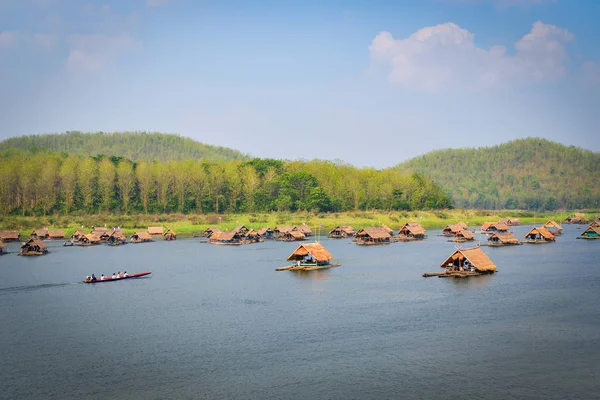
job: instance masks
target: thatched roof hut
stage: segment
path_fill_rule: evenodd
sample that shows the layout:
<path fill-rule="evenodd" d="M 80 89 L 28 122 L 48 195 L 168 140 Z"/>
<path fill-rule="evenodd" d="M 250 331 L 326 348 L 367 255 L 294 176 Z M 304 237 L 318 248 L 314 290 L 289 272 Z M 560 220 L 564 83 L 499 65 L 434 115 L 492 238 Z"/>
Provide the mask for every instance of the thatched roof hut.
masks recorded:
<path fill-rule="evenodd" d="M 131 235 L 130 240 L 131 243 L 140 243 L 149 242 L 153 241 L 152 237 L 148 232 L 142 231 L 140 232 L 135 232 L 135 233 Z"/>
<path fill-rule="evenodd" d="M 263 238 L 262 237 L 257 230 L 253 229 L 251 229 L 244 235 L 243 239 L 245 243 L 256 243 L 263 242 Z"/>
<path fill-rule="evenodd" d="M 363 228 L 356 232 L 354 236 L 354 242 L 357 244 L 364 245 L 387 244 L 391 243 L 392 236 L 390 235 L 388 231 L 381 227 L 370 227 L 368 228 Z"/>
<path fill-rule="evenodd" d="M 298 231 L 288 231 L 283 234 L 283 235 L 279 237 L 280 240 L 285 241 L 296 241 L 305 240 L 306 236 L 302 232 Z"/>
<path fill-rule="evenodd" d="M 292 230 L 301 232 L 307 237 L 311 236 L 312 234 L 312 230 L 305 224 L 301 224 L 303 225 L 295 226 L 292 229 Z"/>
<path fill-rule="evenodd" d="M 461 230 L 457 232 L 456 231 L 455 238 L 453 241 L 458 242 L 473 241 L 474 239 L 474 234 L 472 231 L 468 230 Z"/>
<path fill-rule="evenodd" d="M 507 217 L 509 218 L 502 218 L 498 221 L 501 223 L 503 223 L 509 226 L 513 226 L 518 225 L 520 224 L 520 220 L 517 218 L 511 217 Z"/>
<path fill-rule="evenodd" d="M 60 239 L 65 238 L 65 234 L 63 230 L 52 230 L 48 231 L 48 237 L 51 239 Z"/>
<path fill-rule="evenodd" d="M 425 238 L 426 231 L 420 224 L 416 223 L 407 223 L 399 230 L 397 238 L 404 241 L 415 240 L 421 240 Z"/>
<path fill-rule="evenodd" d="M 462 227 L 463 231 L 464 230 L 468 229 L 468 225 L 465 222 L 461 221 L 459 223 L 458 221 L 455 225 Z"/>
<path fill-rule="evenodd" d="M 202 236 L 209 238 L 210 238 L 213 233 L 218 232 L 222 232 L 222 230 L 218 228 L 214 227 L 208 227 L 203 231 Z"/>
<path fill-rule="evenodd" d="M 79 229 L 74 231 L 70 238 L 74 241 L 79 241 L 81 238 L 82 237 L 86 235 L 85 231 Z"/>
<path fill-rule="evenodd" d="M 551 242 L 555 241 L 554 235 L 544 227 L 540 227 L 538 228 L 534 228 L 525 235 L 526 243 L 534 243 Z"/>
<path fill-rule="evenodd" d="M 509 231 L 509 227 L 505 223 L 499 222 L 487 222 L 482 225 L 481 230 L 481 231 L 486 232 L 507 232 Z"/>
<path fill-rule="evenodd" d="M 488 238 L 488 242 L 490 242 L 490 245 L 496 246 L 511 245 L 516 245 L 520 244 L 519 240 L 511 233 L 507 232 L 505 233 L 495 232 Z"/>
<path fill-rule="evenodd" d="M 164 233 L 163 235 L 165 240 L 168 241 L 176 240 L 176 235 L 175 231 L 170 228 L 168 228 Z"/>
<path fill-rule="evenodd" d="M 328 264 L 333 257 L 320 243 L 307 243 L 299 245 L 296 249 L 287 259 L 287 261 L 299 261 L 302 263 L 314 263 L 318 265 L 324 265 Z"/>
<path fill-rule="evenodd" d="M 549 220 L 542 226 L 547 229 L 554 235 L 558 235 L 562 234 L 562 230 L 563 230 L 562 226 L 552 220 Z"/>
<path fill-rule="evenodd" d="M 163 227 L 161 226 L 151 226 L 153 227 L 148 227 L 147 232 L 151 235 L 163 235 Z"/>
<path fill-rule="evenodd" d="M 31 238 L 31 239 L 21 246 L 19 255 L 27 256 L 34 255 L 43 255 L 48 253 L 47 245 L 40 240 L 35 238 Z"/>
<path fill-rule="evenodd" d="M 118 245 L 127 243 L 127 239 L 125 235 L 122 231 L 118 230 L 112 230 L 106 242 L 111 245 Z"/>
<path fill-rule="evenodd" d="M 282 237 L 285 233 L 292 231 L 294 227 L 293 226 L 289 226 L 283 225 L 281 226 L 276 226 L 273 230 L 273 236 L 278 239 Z"/>
<path fill-rule="evenodd" d="M 258 233 L 262 236 L 260 237 L 267 239 L 272 239 L 274 235 L 274 233 L 273 229 L 266 227 L 268 228 L 263 228 L 265 227 L 258 229 Z"/>
<path fill-rule="evenodd" d="M 389 235 L 392 236 L 394 235 L 394 230 L 390 228 L 390 227 L 385 224 L 382 224 L 381 227 L 383 229 L 387 232 L 388 232 Z"/>
<path fill-rule="evenodd" d="M 38 229 L 34 230 L 31 234 L 30 237 L 32 238 L 45 239 L 49 237 L 49 233 L 48 228 L 44 227 L 46 228 Z"/>
<path fill-rule="evenodd" d="M 82 245 L 93 245 L 98 244 L 102 241 L 101 240 L 97 235 L 93 233 L 89 233 L 89 234 L 84 235 L 79 239 L 79 243 Z M 106 234 L 106 231 L 102 233 Z"/>
<path fill-rule="evenodd" d="M 215 232 L 210 236 L 209 243 L 216 244 L 242 244 L 243 237 L 237 232 L 233 231 L 229 231 L 227 232 Z"/>
<path fill-rule="evenodd" d="M 5 241 L 3 242 L 19 241 L 20 237 L 20 235 L 18 231 L 0 231 L 0 240 Z"/>
<path fill-rule="evenodd" d="M 456 234 L 464 229 L 462 225 L 456 224 L 450 224 L 452 225 L 448 225 L 443 229 L 442 234 L 445 236 L 456 236 Z"/>
<path fill-rule="evenodd" d="M 468 270 L 474 270 L 480 273 L 491 273 L 496 272 L 497 268 L 488 256 L 483 251 L 479 246 L 474 248 L 464 249 L 457 249 L 439 266 L 442 268 L 453 271 Z"/>
<path fill-rule="evenodd" d="M 588 221 L 583 213 L 575 213 L 565 219 L 564 223 L 569 224 L 584 224 L 588 223 Z"/>
<path fill-rule="evenodd" d="M 581 235 L 581 238 L 588 239 L 600 239 L 600 227 L 598 227 L 590 225 L 586 229 Z"/>
<path fill-rule="evenodd" d="M 244 225 L 240 225 L 233 229 L 233 232 L 235 232 L 241 235 L 241 236 L 245 236 L 246 234 L 250 229 Z"/>
<path fill-rule="evenodd" d="M 342 225 L 344 226 L 338 226 L 329 232 L 328 237 L 333 238 L 341 238 L 352 237 L 354 234 L 354 230 L 352 226 L 346 225 Z"/>

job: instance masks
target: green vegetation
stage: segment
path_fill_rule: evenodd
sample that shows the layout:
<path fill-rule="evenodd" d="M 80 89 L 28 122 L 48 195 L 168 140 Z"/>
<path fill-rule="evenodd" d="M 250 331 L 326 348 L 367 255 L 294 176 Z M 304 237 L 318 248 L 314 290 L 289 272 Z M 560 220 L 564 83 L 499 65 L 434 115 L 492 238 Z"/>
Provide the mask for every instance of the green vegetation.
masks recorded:
<path fill-rule="evenodd" d="M 600 207 L 600 154 L 571 146 L 570 147 L 539 138 L 527 138 L 506 143 L 498 146 L 473 149 L 450 149 L 431 152 L 398 165 L 397 170 L 409 172 L 414 171 L 428 176 L 443 187 L 450 195 L 455 206 L 460 208 L 548 210 Z"/>
<path fill-rule="evenodd" d="M 466 222 L 470 229 L 474 229 L 489 221 L 497 221 L 501 218 L 510 217 L 518 217 L 522 224 L 535 224 L 540 225 L 550 219 L 560 222 L 569 214 L 561 213 L 536 213 L 525 211 L 500 212 L 481 210 L 465 210 L 454 209 L 439 211 L 393 211 L 389 212 L 373 211 L 358 211 L 331 213 L 297 212 L 225 214 L 221 215 L 213 214 L 151 214 L 117 215 L 111 214 L 77 215 L 21 216 L 16 215 L 0 216 L 0 229 L 17 230 L 28 236 L 32 230 L 46 226 L 50 229 L 65 229 L 65 233 L 70 236 L 74 230 L 83 228 L 88 232 L 93 226 L 122 227 L 127 234 L 140 230 L 146 230 L 148 226 L 162 226 L 174 229 L 178 235 L 186 235 L 199 234 L 210 226 L 228 230 L 242 224 L 252 228 L 273 227 L 280 225 L 299 225 L 305 223 L 313 230 L 316 237 L 319 232 L 322 238 L 337 225 L 352 225 L 355 229 L 385 224 L 396 231 L 408 221 L 417 221 L 427 229 L 438 229 L 460 221 Z M 594 219 L 600 210 L 588 210 L 586 217 L 590 220 Z"/>
<path fill-rule="evenodd" d="M 145 213 L 174 213 L 189 214 L 259 212 L 294 212 L 303 211 L 328 212 L 352 210 L 402 210 L 447 208 L 451 206 L 450 198 L 430 179 L 420 174 L 408 174 L 394 169 L 376 170 L 368 168 L 359 169 L 349 165 L 316 160 L 308 162 L 261 159 L 207 162 L 203 160 L 136 162 L 117 156 L 84 157 L 38 150 L 32 151 L 7 150 L 0 153 L 0 215 L 94 214 L 99 213 L 128 214 Z"/>
<path fill-rule="evenodd" d="M 0 143 L 0 150 L 17 149 L 25 150 L 36 149 L 44 149 L 59 153 L 64 152 L 77 155 L 86 156 L 106 155 L 123 157 L 135 161 L 143 160 L 150 162 L 154 161 L 185 160 L 189 159 L 213 161 L 236 160 L 247 160 L 248 156 L 232 149 L 204 144 L 191 139 L 172 134 L 136 132 L 110 133 L 99 132 L 95 133 L 83 133 L 75 131 L 59 134 L 50 134 L 23 136 L 7 139 Z"/>

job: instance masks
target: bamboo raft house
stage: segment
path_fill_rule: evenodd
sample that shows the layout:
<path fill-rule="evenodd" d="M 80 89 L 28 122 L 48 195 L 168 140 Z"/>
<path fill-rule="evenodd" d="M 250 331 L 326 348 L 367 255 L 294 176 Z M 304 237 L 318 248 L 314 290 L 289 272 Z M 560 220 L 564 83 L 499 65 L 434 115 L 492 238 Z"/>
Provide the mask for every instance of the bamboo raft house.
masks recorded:
<path fill-rule="evenodd" d="M 259 232 L 253 229 L 251 229 L 244 235 L 243 240 L 243 244 L 259 243 L 264 241 L 262 237 L 259 233 Z"/>
<path fill-rule="evenodd" d="M 487 246 L 494 247 L 500 247 L 514 245 L 519 245 L 521 244 L 517 238 L 511 233 L 494 233 L 488 238 L 488 242 Z"/>
<path fill-rule="evenodd" d="M 566 224 L 587 224 L 589 221 L 586 219 L 585 214 L 581 213 L 575 213 L 572 215 L 567 217 L 564 222 Z"/>
<path fill-rule="evenodd" d="M 152 242 L 153 240 L 152 236 L 147 232 L 146 231 L 142 231 L 140 232 L 136 232 L 130 236 L 130 243 L 143 243 Z"/>
<path fill-rule="evenodd" d="M 251 230 L 244 225 L 240 225 L 233 229 L 233 231 L 243 237 L 244 236 Z"/>
<path fill-rule="evenodd" d="M 548 220 L 543 226 L 545 228 L 553 234 L 554 236 L 561 235 L 562 233 L 563 228 L 559 224 L 552 220 Z"/>
<path fill-rule="evenodd" d="M 553 234 L 545 228 L 541 227 L 538 228 L 534 228 L 525 235 L 526 240 L 522 243 L 533 244 L 540 244 L 554 242 L 555 238 Z"/>
<path fill-rule="evenodd" d="M 292 231 L 297 231 L 303 233 L 305 237 L 309 237 L 312 236 L 312 230 L 305 224 L 301 224 L 303 225 L 295 226 L 292 229 Z"/>
<path fill-rule="evenodd" d="M 440 266 L 445 271 L 437 273 L 436 272 L 428 273 L 424 273 L 422 277 L 427 277 L 436 276 L 441 277 L 464 278 L 472 276 L 477 276 L 487 274 L 492 274 L 498 270 L 489 257 L 483 251 L 480 247 L 473 247 L 475 248 L 459 249 L 455 250 Z"/>
<path fill-rule="evenodd" d="M 258 230 L 258 232 L 264 240 L 265 239 L 273 239 L 274 235 L 273 229 L 266 227 L 268 228 L 263 227 Z"/>
<path fill-rule="evenodd" d="M 85 231 L 79 229 L 74 231 L 70 238 L 72 242 L 76 242 L 80 240 L 82 237 L 86 235 Z"/>
<path fill-rule="evenodd" d="M 487 222 L 482 225 L 481 229 L 481 233 L 490 234 L 498 232 L 500 233 L 504 233 L 509 232 L 509 227 L 505 223 L 499 222 Z"/>
<path fill-rule="evenodd" d="M 451 242 L 464 243 L 462 242 L 474 241 L 475 237 L 473 232 L 469 230 L 459 230 L 455 235 L 454 239 L 450 239 L 449 241 Z"/>
<path fill-rule="evenodd" d="M 164 232 L 163 236 L 165 241 L 171 241 L 176 240 L 176 235 L 175 231 L 170 228 L 169 228 Z"/>
<path fill-rule="evenodd" d="M 452 225 L 448 225 L 443 229 L 442 234 L 442 236 L 454 237 L 458 233 L 464 229 L 462 225 L 456 224 L 450 224 Z"/>
<path fill-rule="evenodd" d="M 211 237 L 213 233 L 220 232 L 222 232 L 222 230 L 218 228 L 214 227 L 209 227 L 205 229 L 202 234 L 203 237 L 209 238 Z"/>
<path fill-rule="evenodd" d="M 511 217 L 507 217 L 509 218 L 503 218 L 498 221 L 501 223 L 503 223 L 509 226 L 513 226 L 520 225 L 520 220 L 517 218 Z"/>
<path fill-rule="evenodd" d="M 343 226 L 338 226 L 329 232 L 328 237 L 331 238 L 345 238 L 354 236 L 354 230 L 352 226 L 346 225 L 341 225 Z"/>
<path fill-rule="evenodd" d="M 273 238 L 276 239 L 280 239 L 285 234 L 288 232 L 292 231 L 294 227 L 292 226 L 276 226 L 273 230 Z"/>
<path fill-rule="evenodd" d="M 20 250 L 19 255 L 24 256 L 35 256 L 44 255 L 48 253 L 47 245 L 40 240 L 35 238 L 31 238 L 31 239 L 21 246 Z"/>
<path fill-rule="evenodd" d="M 594 224 L 590 224 L 586 229 L 577 239 L 590 239 L 588 240 L 600 239 L 600 226 L 591 226 Z"/>
<path fill-rule="evenodd" d="M 213 232 L 209 239 L 209 243 L 213 244 L 226 245 L 241 245 L 243 241 L 243 237 L 238 233 L 234 231 L 227 232 Z"/>
<path fill-rule="evenodd" d="M 288 242 L 305 240 L 306 236 L 302 232 L 298 231 L 292 231 L 294 230 L 284 233 L 279 239 L 279 240 Z"/>
<path fill-rule="evenodd" d="M 384 230 L 391 236 L 393 237 L 394 235 L 394 230 L 390 228 L 390 227 L 385 224 L 382 224 L 381 227 Z"/>
<path fill-rule="evenodd" d="M 163 227 L 161 226 L 155 226 L 151 227 L 148 227 L 147 230 L 148 233 L 153 236 L 163 235 Z"/>
<path fill-rule="evenodd" d="M 390 235 L 388 231 L 381 227 L 370 227 L 368 228 L 363 228 L 356 232 L 354 238 L 354 242 L 359 245 L 373 245 L 390 244 L 392 240 L 392 236 Z"/>
<path fill-rule="evenodd" d="M 342 265 L 338 263 L 331 263 L 333 256 L 320 243 L 316 242 L 317 243 L 310 243 L 300 244 L 296 249 L 287 259 L 287 261 L 292 261 L 294 264 L 282 267 L 276 268 L 276 271 L 288 270 L 293 271 L 310 271 L 330 268 Z"/>
<path fill-rule="evenodd" d="M 127 239 L 125 235 L 122 231 L 118 230 L 113 230 L 106 241 L 106 245 L 116 246 L 124 244 L 127 244 Z"/>
<path fill-rule="evenodd" d="M 88 246 L 100 244 L 101 242 L 100 238 L 95 234 L 91 233 L 82 236 L 75 244 L 79 245 L 80 246 Z"/>
<path fill-rule="evenodd" d="M 41 229 L 37 229 L 31 232 L 33 233 L 30 234 L 30 238 L 35 239 L 43 240 L 49 238 L 49 232 L 47 228 L 43 228 Z"/>
<path fill-rule="evenodd" d="M 6 242 L 10 242 L 19 241 L 20 239 L 20 233 L 17 231 L 0 231 L 0 241 Z"/>
<path fill-rule="evenodd" d="M 407 241 L 424 240 L 426 237 L 426 230 L 419 224 L 415 222 L 410 222 L 401 227 L 395 239 L 397 241 Z"/>

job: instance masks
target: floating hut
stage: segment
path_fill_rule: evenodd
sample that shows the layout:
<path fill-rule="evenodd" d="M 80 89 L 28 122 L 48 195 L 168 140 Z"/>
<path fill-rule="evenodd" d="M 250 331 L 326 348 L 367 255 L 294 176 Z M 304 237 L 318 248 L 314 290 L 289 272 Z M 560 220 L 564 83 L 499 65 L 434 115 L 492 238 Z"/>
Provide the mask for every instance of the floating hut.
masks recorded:
<path fill-rule="evenodd" d="M 169 228 L 163 233 L 164 240 L 169 241 L 176 240 L 176 235 L 175 231 L 170 228 Z"/>
<path fill-rule="evenodd" d="M 5 249 L 6 245 L 1 239 L 0 242 L 0 255 L 6 254 L 5 253 Z"/>
<path fill-rule="evenodd" d="M 580 238 L 583 239 L 600 239 L 600 227 L 596 227 L 591 225 L 586 228 L 586 229 L 581 235 L 578 239 Z"/>
<path fill-rule="evenodd" d="M 40 240 L 32 237 L 29 241 L 22 245 L 20 251 L 19 255 L 24 256 L 33 256 L 44 255 L 48 253 L 47 245 Z"/>
<path fill-rule="evenodd" d="M 245 235 L 242 241 L 246 244 L 256 243 L 263 242 L 263 238 L 262 237 L 258 232 L 257 230 L 251 229 Z"/>
<path fill-rule="evenodd" d="M 413 222 L 409 222 L 400 229 L 396 238 L 397 241 L 405 241 L 424 240 L 426 237 L 426 231 L 420 224 Z"/>
<path fill-rule="evenodd" d="M 446 271 L 437 274 L 436 272 L 423 274 L 424 277 L 436 276 L 441 277 L 448 277 L 461 278 L 495 273 L 497 269 L 491 260 L 483 251 L 479 246 L 474 248 L 462 249 L 456 250 L 439 266 Z"/>
<path fill-rule="evenodd" d="M 510 217 L 508 218 L 503 218 L 498 221 L 501 223 L 503 223 L 509 226 L 513 226 L 520 225 L 520 221 L 518 218 Z"/>
<path fill-rule="evenodd" d="M 258 232 L 264 240 L 265 239 L 273 239 L 274 235 L 274 233 L 273 229 L 266 227 L 268 228 L 263 228 L 265 227 L 258 229 Z"/>
<path fill-rule="evenodd" d="M 233 229 L 233 232 L 235 232 L 239 234 L 239 235 L 243 237 L 244 236 L 251 230 L 244 225 L 240 225 Z"/>
<path fill-rule="evenodd" d="M 218 228 L 214 227 L 209 227 L 205 229 L 202 234 L 203 237 L 209 238 L 211 237 L 213 233 L 220 232 L 222 232 L 222 230 Z"/>
<path fill-rule="evenodd" d="M 474 234 L 472 231 L 468 230 L 463 230 L 456 232 L 454 239 L 448 240 L 451 242 L 456 242 L 461 243 L 470 241 L 474 241 Z"/>
<path fill-rule="evenodd" d="M 585 218 L 585 214 L 581 213 L 576 213 L 566 218 L 564 222 L 566 224 L 587 224 L 588 220 Z"/>
<path fill-rule="evenodd" d="M 457 224 L 450 224 L 452 225 L 448 225 L 443 229 L 442 234 L 443 236 L 454 237 L 458 233 L 466 228 L 461 225 Z"/>
<path fill-rule="evenodd" d="M 593 227 L 591 228 L 597 227 L 595 228 L 600 228 L 600 221 L 596 220 L 597 221 L 593 221 L 588 227 Z"/>
<path fill-rule="evenodd" d="M 87 234 L 82 230 L 78 230 L 80 229 L 74 231 L 70 238 L 72 242 L 80 241 L 81 238 Z"/>
<path fill-rule="evenodd" d="M 163 227 L 161 226 L 154 226 L 152 227 L 148 227 L 148 229 L 147 230 L 150 235 L 154 235 L 158 236 L 159 235 L 163 235 Z"/>
<path fill-rule="evenodd" d="M 498 232 L 502 233 L 509 232 L 509 227 L 505 223 L 499 222 L 487 222 L 482 225 L 481 230 L 482 233 L 493 233 Z"/>
<path fill-rule="evenodd" d="M 109 229 L 105 227 L 92 227 L 91 233 L 99 237 L 105 232 L 109 231 Z"/>
<path fill-rule="evenodd" d="M 514 245 L 519 245 L 521 244 L 517 238 L 513 234 L 508 232 L 503 233 L 496 232 L 491 235 L 488 239 L 488 246 L 494 247 L 498 247 Z"/>
<path fill-rule="evenodd" d="M 115 246 L 125 244 L 127 243 L 127 239 L 125 235 L 122 231 L 118 230 L 113 230 L 110 235 L 106 241 L 106 244 L 109 245 Z"/>
<path fill-rule="evenodd" d="M 338 226 L 329 232 L 328 237 L 333 238 L 343 238 L 352 237 L 354 234 L 354 230 L 352 226 L 346 225 L 342 225 L 344 226 Z"/>
<path fill-rule="evenodd" d="M 143 232 L 135 232 L 135 233 L 131 235 L 130 240 L 131 243 L 141 243 L 152 242 L 153 240 L 152 236 L 147 232 L 141 231 Z"/>
<path fill-rule="evenodd" d="M 305 240 L 306 236 L 302 232 L 298 231 L 289 231 L 285 233 L 279 238 L 279 240 L 284 241 L 298 241 Z"/>
<path fill-rule="evenodd" d="M 20 239 L 20 235 L 18 231 L 0 231 L 0 241 L 8 242 L 19 241 Z"/>
<path fill-rule="evenodd" d="M 44 227 L 46 228 L 38 229 L 34 230 L 30 235 L 30 238 L 34 239 L 38 239 L 43 240 L 49 238 L 49 233 L 48 228 Z"/>
<path fill-rule="evenodd" d="M 299 226 L 294 226 L 292 229 L 292 231 L 298 231 L 303 233 L 305 237 L 309 237 L 312 236 L 312 230 L 305 224 L 303 224 Z"/>
<path fill-rule="evenodd" d="M 273 237 L 276 239 L 280 239 L 285 234 L 288 232 L 292 231 L 294 227 L 292 226 L 276 226 L 273 230 Z"/>
<path fill-rule="evenodd" d="M 276 268 L 277 271 L 285 270 L 298 271 L 307 271 L 323 269 L 340 266 L 340 263 L 331 263 L 333 256 L 318 242 L 316 243 L 308 243 L 299 245 L 296 249 L 287 259 L 287 261 L 291 261 L 295 264 L 287 266 Z"/>
<path fill-rule="evenodd" d="M 209 239 L 209 243 L 213 244 L 230 245 L 242 245 L 243 237 L 238 233 L 234 231 L 230 231 L 228 232 L 215 232 L 211 235 Z"/>
<path fill-rule="evenodd" d="M 50 239 L 63 239 L 65 238 L 65 234 L 63 230 L 50 230 L 48 233 Z"/>
<path fill-rule="evenodd" d="M 363 228 L 356 232 L 354 238 L 354 242 L 359 245 L 372 245 L 387 244 L 391 243 L 392 237 L 387 230 L 381 227 L 372 227 L 368 228 Z"/>
<path fill-rule="evenodd" d="M 382 224 L 381 227 L 384 230 L 391 236 L 394 236 L 394 230 L 390 228 L 390 227 L 385 224 Z"/>
<path fill-rule="evenodd" d="M 100 244 L 101 242 L 100 238 L 95 234 L 91 233 L 88 233 L 90 234 L 83 235 L 79 240 L 77 244 L 81 246 L 88 246 Z"/>
<path fill-rule="evenodd" d="M 552 220 L 548 220 L 543 226 L 545 228 L 553 234 L 554 236 L 561 235 L 562 233 L 563 228 L 559 224 Z"/>
<path fill-rule="evenodd" d="M 555 236 L 549 231 L 543 227 L 534 228 L 525 235 L 525 239 L 524 243 L 533 244 L 549 243 L 555 241 Z"/>

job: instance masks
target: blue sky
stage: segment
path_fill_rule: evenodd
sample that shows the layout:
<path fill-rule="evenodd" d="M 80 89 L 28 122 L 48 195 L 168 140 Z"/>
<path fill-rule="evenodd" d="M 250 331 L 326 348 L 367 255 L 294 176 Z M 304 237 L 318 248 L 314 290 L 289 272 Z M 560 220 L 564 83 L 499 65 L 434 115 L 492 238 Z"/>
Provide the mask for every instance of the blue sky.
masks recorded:
<path fill-rule="evenodd" d="M 600 23 L 600 2 L 563 0 L 267 1 L 118 0 L 114 1 L 38 0 L 0 0 L 0 139 L 25 134 L 64 132 L 68 130 L 97 131 L 147 130 L 181 134 L 209 144 L 232 147 L 256 156 L 292 159 L 340 159 L 359 166 L 386 167 L 435 149 L 488 146 L 532 135 L 600 152 L 598 129 L 600 125 Z"/>

